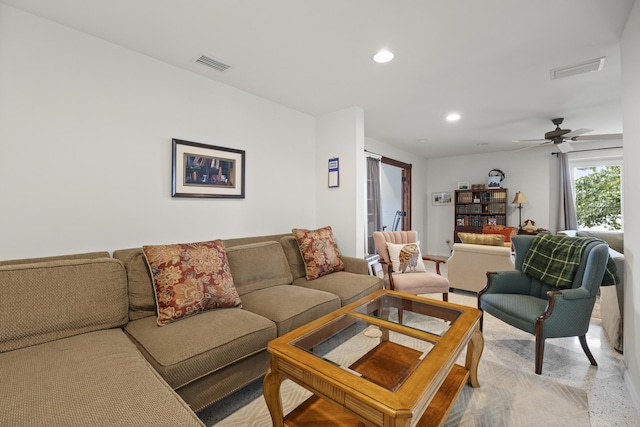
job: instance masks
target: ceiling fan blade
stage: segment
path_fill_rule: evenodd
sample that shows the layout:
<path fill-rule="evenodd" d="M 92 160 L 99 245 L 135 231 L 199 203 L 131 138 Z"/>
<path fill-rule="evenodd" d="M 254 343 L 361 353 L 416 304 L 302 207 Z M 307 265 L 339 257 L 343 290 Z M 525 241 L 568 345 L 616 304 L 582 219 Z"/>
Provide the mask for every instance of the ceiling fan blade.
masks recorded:
<path fill-rule="evenodd" d="M 577 130 L 570 132 L 562 136 L 565 138 L 572 138 L 577 136 L 582 135 L 586 133 L 593 132 L 593 129 L 577 129 Z"/>
<path fill-rule="evenodd" d="M 539 147 L 550 144 L 552 142 L 548 141 L 541 144 L 528 146 L 514 150 L 510 151 L 513 153 L 517 153 L 518 152 L 527 150 L 533 148 Z"/>
<path fill-rule="evenodd" d="M 512 140 L 512 142 L 521 143 L 532 143 L 536 142 L 545 143 L 550 141 L 546 139 L 523 139 L 521 140 Z"/>
<path fill-rule="evenodd" d="M 577 136 L 571 137 L 570 140 L 575 142 L 591 140 L 599 141 L 600 140 L 621 140 L 623 136 L 623 134 L 619 133 L 617 134 L 605 134 L 597 135 Z"/>

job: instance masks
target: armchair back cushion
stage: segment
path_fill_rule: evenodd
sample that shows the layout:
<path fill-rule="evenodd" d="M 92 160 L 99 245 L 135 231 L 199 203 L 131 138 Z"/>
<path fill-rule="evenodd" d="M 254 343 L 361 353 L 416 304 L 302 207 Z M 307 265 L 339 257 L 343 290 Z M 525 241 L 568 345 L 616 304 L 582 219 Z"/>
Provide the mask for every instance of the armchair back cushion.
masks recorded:
<path fill-rule="evenodd" d="M 413 230 L 408 231 L 387 231 L 375 232 L 373 235 L 376 248 L 381 260 L 388 264 L 392 265 L 387 246 L 387 242 L 394 244 L 398 244 L 417 243 L 417 231 Z"/>

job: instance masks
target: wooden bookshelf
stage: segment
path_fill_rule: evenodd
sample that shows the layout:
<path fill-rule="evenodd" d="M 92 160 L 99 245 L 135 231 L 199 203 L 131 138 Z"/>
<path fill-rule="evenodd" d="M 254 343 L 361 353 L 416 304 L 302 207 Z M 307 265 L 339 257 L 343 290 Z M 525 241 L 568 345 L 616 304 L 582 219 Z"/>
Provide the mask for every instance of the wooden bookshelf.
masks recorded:
<path fill-rule="evenodd" d="M 483 226 L 487 224 L 502 225 L 506 225 L 507 214 L 508 192 L 507 188 L 484 188 L 486 189 L 455 190 L 454 231 L 454 242 L 459 243 L 458 232 L 481 233 Z"/>

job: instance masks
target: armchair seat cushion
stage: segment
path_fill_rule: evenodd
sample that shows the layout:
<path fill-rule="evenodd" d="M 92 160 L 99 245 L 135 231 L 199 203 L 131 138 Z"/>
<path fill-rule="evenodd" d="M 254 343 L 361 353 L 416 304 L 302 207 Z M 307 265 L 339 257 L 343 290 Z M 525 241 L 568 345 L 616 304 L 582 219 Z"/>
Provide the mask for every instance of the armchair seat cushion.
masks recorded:
<path fill-rule="evenodd" d="M 394 273 L 393 276 L 395 290 L 401 292 L 417 295 L 417 294 L 438 293 L 446 293 L 449 289 L 449 282 L 447 278 L 437 274 L 429 272 L 417 272 L 413 273 Z M 428 280 L 424 278 L 428 276 Z"/>
<path fill-rule="evenodd" d="M 481 308 L 490 313 L 495 317 L 517 328 L 535 335 L 535 324 L 536 320 L 545 310 L 548 300 L 527 295 L 505 294 L 483 294 L 481 301 Z"/>

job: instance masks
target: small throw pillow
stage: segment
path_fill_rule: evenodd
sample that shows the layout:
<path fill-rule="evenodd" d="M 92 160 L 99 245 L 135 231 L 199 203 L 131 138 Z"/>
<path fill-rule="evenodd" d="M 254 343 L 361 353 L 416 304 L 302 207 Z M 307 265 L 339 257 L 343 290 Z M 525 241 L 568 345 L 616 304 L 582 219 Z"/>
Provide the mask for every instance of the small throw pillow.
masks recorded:
<path fill-rule="evenodd" d="M 143 246 L 143 251 L 152 274 L 157 307 L 157 325 L 162 326 L 173 321 L 209 310 L 219 308 L 241 307 L 241 301 L 233 281 L 227 260 L 224 244 L 220 239 L 215 241 L 186 244 Z"/>
<path fill-rule="evenodd" d="M 403 273 L 408 272 L 422 272 L 426 271 L 420 250 L 420 242 L 401 244 L 396 244 L 387 242 L 387 248 L 394 272 L 399 272 Z"/>
<path fill-rule="evenodd" d="M 305 266 L 307 280 L 313 280 L 333 272 L 344 270 L 344 265 L 340 257 L 339 251 L 333 235 L 331 227 L 327 226 L 316 230 L 292 229 L 293 234 L 297 241 Z"/>
<path fill-rule="evenodd" d="M 500 234 L 487 234 L 467 233 L 459 232 L 458 236 L 463 243 L 470 244 L 475 244 L 495 246 L 504 246 L 505 236 Z"/>

